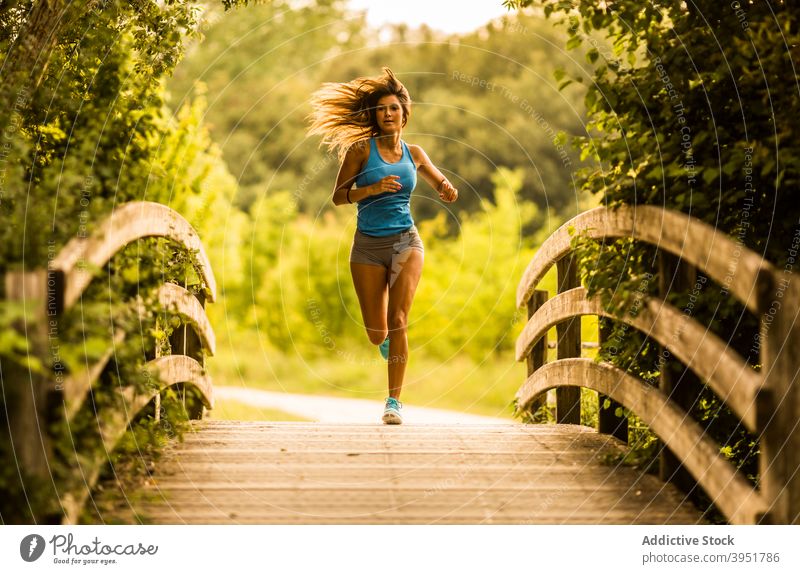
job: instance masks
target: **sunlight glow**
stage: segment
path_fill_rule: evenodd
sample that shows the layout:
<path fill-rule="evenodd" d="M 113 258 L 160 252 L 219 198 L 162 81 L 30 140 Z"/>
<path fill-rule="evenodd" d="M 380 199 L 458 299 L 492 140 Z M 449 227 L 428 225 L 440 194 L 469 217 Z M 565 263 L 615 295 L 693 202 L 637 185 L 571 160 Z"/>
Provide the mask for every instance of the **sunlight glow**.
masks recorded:
<path fill-rule="evenodd" d="M 350 0 L 350 8 L 357 10 L 367 10 L 367 22 L 374 27 L 392 23 L 404 23 L 411 27 L 418 27 L 424 23 L 434 29 L 449 33 L 460 33 L 472 31 L 493 19 L 508 13 L 507 9 L 503 7 L 502 0 L 404 0 L 400 2 L 386 2 L 386 0 Z"/>

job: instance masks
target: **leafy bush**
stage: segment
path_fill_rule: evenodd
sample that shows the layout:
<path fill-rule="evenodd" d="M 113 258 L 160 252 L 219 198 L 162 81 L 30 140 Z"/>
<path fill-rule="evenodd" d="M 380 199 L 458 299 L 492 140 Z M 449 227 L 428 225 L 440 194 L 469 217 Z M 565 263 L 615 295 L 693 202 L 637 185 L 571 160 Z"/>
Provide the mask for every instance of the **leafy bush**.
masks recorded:
<path fill-rule="evenodd" d="M 11 270 L 42 268 L 70 239 L 89 236 L 117 205 L 134 200 L 150 200 L 170 204 L 187 214 L 203 236 L 218 230 L 212 216 L 237 188 L 201 122 L 205 104 L 200 97 L 172 118 L 164 106 L 164 77 L 172 71 L 196 25 L 197 7 L 192 1 L 170 2 L 104 3 L 100 10 L 96 2 L 35 2 L 23 0 L 0 6 L 0 50 L 3 54 L 0 126 L 4 143 L 0 204 L 4 225 L 0 226 L 0 276 Z M 22 380 L 31 373 L 46 380 L 77 373 L 81 366 L 93 364 L 112 344 L 113 334 L 123 329 L 128 334 L 77 415 L 67 423 L 59 411 L 48 412 L 43 427 L 52 445 L 51 477 L 33 477 L 17 467 L 7 435 L 0 436 L 0 458 L 11 463 L 0 479 L 2 522 L 58 520 L 57 497 L 82 483 L 74 463 L 100 460 L 105 453 L 97 435 L 99 420 L 120 409 L 116 390 L 125 386 L 151 392 L 158 382 L 144 375 L 141 366 L 159 349 L 168 351 L 168 337 L 179 321 L 155 321 L 160 310 L 154 298 L 156 287 L 168 280 L 198 290 L 201 282 L 191 263 L 191 255 L 165 240 L 137 241 L 118 254 L 105 269 L 94 270 L 97 276 L 78 304 L 58 318 L 58 332 L 51 335 L 49 354 L 16 334 L 24 317 L 18 303 L 0 300 L 0 326 L 5 334 L 0 341 L 0 359 L 3 369 L 3 417 L 21 416 L 17 411 Z M 157 444 L 156 436 L 138 421 L 130 431 Z M 224 251 L 224 241 L 211 247 L 213 258 Z M 142 318 L 135 310 L 137 298 L 146 311 Z"/>
<path fill-rule="evenodd" d="M 540 0 L 544 13 L 565 25 L 569 38 L 567 47 L 592 46 L 585 54 L 594 68 L 590 76 L 573 78 L 588 85 L 585 101 L 589 118 L 589 136 L 577 139 L 584 158 L 594 163 L 581 176 L 581 185 L 608 206 L 651 204 L 678 210 L 705 221 L 780 267 L 792 263 L 793 242 L 800 230 L 800 204 L 791 196 L 800 176 L 800 142 L 796 137 L 800 112 L 792 50 L 800 39 L 800 14 L 794 1 L 748 3 L 740 7 L 711 1 L 645 3 L 628 0 L 609 2 Z M 586 285 L 610 308 L 622 313 L 646 274 L 654 276 L 647 293 L 659 280 L 653 249 L 628 240 L 597 243 L 577 240 Z M 727 285 L 716 285 L 699 275 L 703 283 L 691 316 L 719 335 L 756 368 L 758 321 L 728 294 Z M 722 451 L 753 480 L 756 473 L 756 441 L 708 388 L 702 388 L 690 411 L 722 446 Z M 657 364 L 658 346 L 643 335 L 627 331 L 622 346 L 606 341 L 598 356 L 652 382 L 663 367 L 672 370 L 676 381 L 685 370 L 673 362 Z M 686 309 L 688 291 L 676 290 L 664 294 L 677 308 Z M 506 5 L 518 7 L 534 4 L 531 0 L 508 0 Z M 597 31 L 606 37 L 606 43 L 598 46 L 592 37 Z"/>

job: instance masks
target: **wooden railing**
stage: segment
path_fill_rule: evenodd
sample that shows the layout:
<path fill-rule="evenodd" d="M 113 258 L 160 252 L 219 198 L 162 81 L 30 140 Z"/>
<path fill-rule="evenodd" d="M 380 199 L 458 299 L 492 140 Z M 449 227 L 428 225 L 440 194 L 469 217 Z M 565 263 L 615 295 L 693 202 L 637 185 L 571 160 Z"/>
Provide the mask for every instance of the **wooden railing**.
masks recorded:
<path fill-rule="evenodd" d="M 709 225 L 683 214 L 652 206 L 622 207 L 615 209 L 597 208 L 573 218 L 549 237 L 530 262 L 517 288 L 517 306 L 527 306 L 529 319 L 516 343 L 516 359 L 528 361 L 528 377 L 517 393 L 518 408 L 531 411 L 540 405 L 548 389 L 556 391 L 556 422 L 580 424 L 580 387 L 598 391 L 601 403 L 607 398 L 635 413 L 653 431 L 732 523 L 800 523 L 800 315 L 800 286 L 790 267 L 779 269 Z M 638 314 L 612 315 L 580 285 L 571 247 L 571 233 L 580 233 L 592 239 L 630 238 L 656 246 L 664 256 L 677 258 L 678 264 L 697 271 L 723 286 L 761 321 L 758 371 L 705 326 L 663 300 L 640 295 Z M 634 328 L 652 338 L 708 385 L 759 441 L 759 483 L 755 488 L 720 452 L 720 448 L 687 413 L 690 406 L 664 375 L 658 388 L 611 365 L 581 357 L 580 318 L 585 315 L 608 317 Z M 624 440 L 627 436 L 626 420 L 616 420 L 613 409 L 598 409 L 600 431 L 613 434 Z M 536 287 L 554 264 L 558 271 L 558 293 L 553 297 Z M 546 363 L 547 333 L 554 325 L 558 331 L 557 361 Z M 663 265 L 660 274 L 677 268 Z"/>
<path fill-rule="evenodd" d="M 17 301 L 25 307 L 31 320 L 22 325 L 31 347 L 31 354 L 48 364 L 48 347 L 52 347 L 52 333 L 60 333 L 62 315 L 76 305 L 96 274 L 93 270 L 101 269 L 127 245 L 139 239 L 151 237 L 166 238 L 190 252 L 193 265 L 201 279 L 202 290 L 196 294 L 177 284 L 166 282 L 159 287 L 156 296 L 160 309 L 157 320 L 167 321 L 170 316 L 179 316 L 181 323 L 171 338 L 172 355 L 160 356 L 157 349 L 147 350 L 152 357 L 143 367 L 148 379 L 158 383 L 146 391 L 131 385 L 114 390 L 122 407 L 112 413 L 96 413 L 104 458 L 77 452 L 74 460 L 66 461 L 83 477 L 79 488 L 65 490 L 54 485 L 61 511 L 61 517 L 36 517 L 42 520 L 60 519 L 66 523 L 74 523 L 115 446 L 138 414 L 147 404 L 154 404 L 154 418 L 160 417 L 160 398 L 165 388 L 179 386 L 185 399 L 186 387 L 192 387 L 200 400 L 199 404 L 190 404 L 187 410 L 190 418 L 202 418 L 204 409 L 213 407 L 213 388 L 203 366 L 204 356 L 215 354 L 215 336 L 204 310 L 204 300 L 215 301 L 216 285 L 212 269 L 197 233 L 183 217 L 165 205 L 149 202 L 133 202 L 118 207 L 90 237 L 73 239 L 51 259 L 46 269 L 5 274 L 5 294 L 7 299 Z M 52 440 L 49 430 L 57 420 L 70 422 L 84 405 L 98 379 L 127 334 L 116 328 L 105 352 L 95 362 L 70 371 L 62 378 L 49 369 L 43 373 L 19 368 L 14 378 L 6 377 L 6 391 L 10 382 L 15 388 L 16 399 L 9 417 L 11 438 L 18 464 L 26 475 L 51 480 Z M 139 299 L 130 303 L 139 315 L 149 312 Z"/>

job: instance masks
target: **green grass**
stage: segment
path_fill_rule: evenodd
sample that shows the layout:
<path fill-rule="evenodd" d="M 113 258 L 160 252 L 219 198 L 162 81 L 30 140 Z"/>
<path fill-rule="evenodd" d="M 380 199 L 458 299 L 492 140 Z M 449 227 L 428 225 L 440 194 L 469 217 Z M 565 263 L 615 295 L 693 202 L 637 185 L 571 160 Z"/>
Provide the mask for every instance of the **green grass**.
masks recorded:
<path fill-rule="evenodd" d="M 214 420 L 262 421 L 299 421 L 303 422 L 311 420 L 299 416 L 276 409 L 259 407 L 235 400 L 227 399 L 217 399 L 213 408 L 209 413 L 209 419 Z"/>
<path fill-rule="evenodd" d="M 346 355 L 338 354 L 334 351 L 314 357 L 298 353 L 286 354 L 267 348 L 261 348 L 256 337 L 237 336 L 234 343 L 219 341 L 216 356 L 208 361 L 207 365 L 215 385 L 245 385 L 250 388 L 298 393 L 381 400 L 387 395 L 387 366 L 380 358 L 377 350 L 370 345 L 354 344 L 352 352 Z M 511 354 L 492 357 L 478 364 L 466 356 L 458 355 L 444 362 L 420 353 L 413 353 L 407 369 L 402 399 L 415 405 L 456 410 L 468 413 L 511 417 L 512 411 L 510 405 L 517 390 L 525 379 L 525 365 L 515 362 Z"/>
<path fill-rule="evenodd" d="M 240 333 L 220 338 L 216 355 L 207 364 L 215 385 L 244 385 L 250 388 L 296 393 L 382 400 L 387 394 L 387 366 L 380 358 L 377 349 L 364 340 L 345 341 L 337 340 L 337 347 L 332 349 L 320 348 L 312 355 L 297 351 L 286 353 L 273 349 L 254 333 Z M 453 410 L 468 413 L 511 418 L 513 410 L 511 404 L 518 389 L 526 377 L 526 365 L 515 361 L 511 351 L 499 354 L 488 351 L 485 360 L 475 361 L 465 354 L 457 354 L 446 360 L 435 358 L 422 351 L 412 352 L 406 374 L 402 400 L 414 405 Z M 583 340 L 596 341 L 596 318 L 583 318 Z M 587 348 L 583 356 L 593 356 L 596 351 Z M 548 360 L 555 360 L 555 349 L 550 349 Z M 549 336 L 549 341 L 555 341 L 555 328 Z"/>
<path fill-rule="evenodd" d="M 206 363 L 216 385 L 244 385 L 250 388 L 298 393 L 381 400 L 387 395 L 387 368 L 375 347 L 369 344 L 361 333 L 349 338 L 336 337 L 330 349 L 321 345 L 310 354 L 301 347 L 285 354 L 271 347 L 264 336 L 252 331 L 225 330 L 217 327 L 217 354 Z M 511 418 L 513 411 L 511 405 L 517 391 L 527 376 L 526 363 L 517 363 L 511 351 L 498 354 L 490 349 L 486 350 L 481 361 L 474 360 L 466 353 L 457 353 L 445 360 L 434 357 L 422 350 L 414 350 L 415 334 L 413 328 L 409 334 L 412 349 L 401 399 L 415 405 L 453 410 L 468 413 Z M 597 317 L 582 317 L 582 340 L 597 342 Z M 553 294 L 556 286 L 555 269 L 551 269 L 539 286 Z M 583 357 L 595 357 L 596 349 L 584 349 Z M 556 359 L 555 348 L 548 351 L 548 362 Z M 556 341 L 556 329 L 547 334 L 550 342 Z M 513 337 L 522 330 L 523 322 L 514 327 Z M 224 323 L 229 329 L 232 323 Z"/>

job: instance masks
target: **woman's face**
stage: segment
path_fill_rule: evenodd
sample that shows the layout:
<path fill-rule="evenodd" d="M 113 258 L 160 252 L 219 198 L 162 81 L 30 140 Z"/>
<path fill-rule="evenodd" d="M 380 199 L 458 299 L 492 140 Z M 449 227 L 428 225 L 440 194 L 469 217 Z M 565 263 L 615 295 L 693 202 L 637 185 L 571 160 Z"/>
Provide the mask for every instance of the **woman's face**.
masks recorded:
<path fill-rule="evenodd" d="M 396 133 L 401 131 L 403 126 L 403 110 L 399 98 L 394 95 L 387 95 L 380 98 L 376 106 L 376 121 L 379 129 L 382 133 L 387 134 Z"/>

